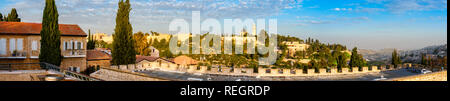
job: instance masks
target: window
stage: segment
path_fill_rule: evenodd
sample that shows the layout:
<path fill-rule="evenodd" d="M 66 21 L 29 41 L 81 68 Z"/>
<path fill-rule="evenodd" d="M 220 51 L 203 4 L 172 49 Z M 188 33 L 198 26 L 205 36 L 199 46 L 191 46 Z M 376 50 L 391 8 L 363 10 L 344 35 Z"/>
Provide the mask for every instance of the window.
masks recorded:
<path fill-rule="evenodd" d="M 82 45 L 81 47 L 81 42 L 77 42 L 77 49 L 81 49 Z"/>
<path fill-rule="evenodd" d="M 10 49 L 11 54 L 12 53 L 16 50 L 15 43 L 16 42 L 14 38 L 12 38 L 8 41 L 10 41 L 9 47 Z"/>
<path fill-rule="evenodd" d="M 70 41 L 69 44 L 68 49 L 73 49 L 73 41 Z"/>
<path fill-rule="evenodd" d="M 6 55 L 6 40 L 7 39 L 4 38 L 0 39 L 0 55 Z"/>
<path fill-rule="evenodd" d="M 78 42 L 76 41 L 74 41 L 74 49 L 78 49 Z"/>
<path fill-rule="evenodd" d="M 63 46 L 63 50 L 67 50 L 67 43 L 68 42 L 64 41 Z"/>
<path fill-rule="evenodd" d="M 83 46 L 83 42 L 80 42 L 81 45 L 80 46 L 81 48 L 79 49 L 81 49 L 85 48 Z"/>
<path fill-rule="evenodd" d="M 38 48 L 38 44 L 36 40 L 33 40 L 32 43 L 32 50 L 37 50 Z"/>
<path fill-rule="evenodd" d="M 17 41 L 17 50 L 22 51 L 23 49 L 23 38 L 18 38 Z"/>
<path fill-rule="evenodd" d="M 80 73 L 80 68 L 78 67 L 69 67 L 69 71 L 71 71 L 75 72 Z"/>

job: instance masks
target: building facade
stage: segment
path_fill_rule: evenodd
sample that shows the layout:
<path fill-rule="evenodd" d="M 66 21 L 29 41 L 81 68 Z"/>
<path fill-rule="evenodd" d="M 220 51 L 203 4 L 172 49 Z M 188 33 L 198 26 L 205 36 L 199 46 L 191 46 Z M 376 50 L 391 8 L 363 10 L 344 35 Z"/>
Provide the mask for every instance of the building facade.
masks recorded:
<path fill-rule="evenodd" d="M 281 44 L 285 44 L 287 46 L 288 52 L 287 52 L 290 56 L 294 56 L 295 52 L 300 51 L 306 51 L 309 46 L 308 44 L 303 44 L 299 42 L 284 42 Z"/>
<path fill-rule="evenodd" d="M 40 46 L 40 42 L 41 38 L 40 33 L 43 26 L 39 23 L 12 22 L 0 22 L 0 63 L 35 63 L 39 62 Z M 86 68 L 86 39 L 87 35 L 78 25 L 60 24 L 59 29 L 61 33 L 61 55 L 64 57 L 60 66 L 62 69 L 66 69 L 78 72 L 84 71 Z M 20 68 L 23 69 L 30 69 L 28 68 Z"/>
<path fill-rule="evenodd" d="M 87 50 L 87 56 L 86 58 L 87 62 L 87 66 L 90 67 L 109 67 L 111 66 L 110 62 L 112 58 L 110 54 L 109 55 L 108 50 L 104 50 L 96 49 L 94 50 Z"/>

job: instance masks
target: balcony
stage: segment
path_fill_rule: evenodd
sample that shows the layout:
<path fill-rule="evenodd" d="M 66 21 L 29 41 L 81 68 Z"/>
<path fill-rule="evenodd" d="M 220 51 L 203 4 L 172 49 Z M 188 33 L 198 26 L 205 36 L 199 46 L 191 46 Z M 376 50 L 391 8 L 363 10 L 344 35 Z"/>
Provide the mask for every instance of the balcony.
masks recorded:
<path fill-rule="evenodd" d="M 62 52 L 63 56 L 66 58 L 82 57 L 86 57 L 86 50 L 82 49 L 69 49 L 71 50 L 66 50 Z"/>
<path fill-rule="evenodd" d="M 11 53 L 6 55 L 0 55 L 0 59 L 26 59 L 27 53 L 28 52 L 22 51 L 18 51 L 16 50 Z"/>

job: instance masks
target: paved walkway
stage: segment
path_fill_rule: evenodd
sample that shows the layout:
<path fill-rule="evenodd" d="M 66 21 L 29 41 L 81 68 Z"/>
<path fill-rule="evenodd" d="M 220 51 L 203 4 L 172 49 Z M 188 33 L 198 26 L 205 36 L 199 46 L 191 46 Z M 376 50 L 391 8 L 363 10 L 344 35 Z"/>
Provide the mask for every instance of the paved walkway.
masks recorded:
<path fill-rule="evenodd" d="M 399 69 L 401 70 L 386 71 L 379 73 L 370 73 L 348 74 L 335 75 L 325 76 L 308 76 L 286 77 L 263 77 L 259 78 L 253 77 L 235 76 L 217 75 L 203 74 L 203 75 L 180 72 L 160 71 L 158 70 L 142 71 L 138 73 L 143 73 L 147 75 L 154 76 L 169 78 L 185 81 L 195 80 L 210 81 L 373 81 L 376 79 L 381 77 L 382 74 L 386 79 L 402 77 L 408 76 L 421 74 L 419 73 L 415 73 L 408 71 L 405 69 Z"/>

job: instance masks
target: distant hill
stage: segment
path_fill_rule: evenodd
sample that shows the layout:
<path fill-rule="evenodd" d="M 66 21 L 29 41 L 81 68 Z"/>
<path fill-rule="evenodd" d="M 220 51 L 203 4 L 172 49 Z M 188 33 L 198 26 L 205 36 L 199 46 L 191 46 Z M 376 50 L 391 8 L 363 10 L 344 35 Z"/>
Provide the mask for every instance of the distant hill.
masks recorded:
<path fill-rule="evenodd" d="M 430 54 L 440 56 L 447 56 L 447 44 L 443 44 L 445 45 L 428 46 L 421 49 L 413 50 L 398 50 L 399 53 L 401 57 L 404 62 L 416 62 L 420 61 L 420 57 L 422 53 L 426 54 Z M 365 57 L 364 58 L 370 61 L 376 61 L 380 62 L 389 63 L 390 59 L 391 59 L 391 55 L 394 49 L 390 48 L 385 49 L 377 50 L 360 49 L 359 52 L 361 54 Z"/>

